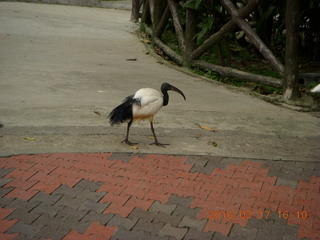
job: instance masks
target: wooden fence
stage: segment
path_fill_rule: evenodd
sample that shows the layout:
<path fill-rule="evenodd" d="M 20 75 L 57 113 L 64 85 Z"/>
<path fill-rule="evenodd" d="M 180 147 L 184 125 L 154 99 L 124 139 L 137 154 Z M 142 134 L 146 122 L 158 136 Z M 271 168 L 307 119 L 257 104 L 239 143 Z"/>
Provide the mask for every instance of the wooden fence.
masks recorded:
<path fill-rule="evenodd" d="M 200 46 L 195 44 L 196 28 L 197 24 L 196 11 L 191 8 L 186 8 L 182 9 L 182 4 L 187 1 L 169 0 L 132 0 L 132 20 L 137 22 L 140 18 L 141 23 L 147 34 L 151 36 L 153 43 L 159 47 L 169 56 L 179 64 L 186 66 L 198 67 L 204 69 L 208 69 L 218 73 L 223 76 L 235 77 L 249 81 L 277 87 L 284 89 L 284 99 L 291 100 L 299 97 L 298 76 L 298 64 L 297 60 L 298 56 L 298 26 L 297 21 L 299 9 L 299 0 L 293 0 L 287 1 L 286 28 L 286 37 L 285 58 L 286 66 L 275 55 L 261 39 L 250 25 L 246 19 L 259 4 L 259 0 L 248 0 L 246 6 L 238 7 L 230 0 L 220 0 L 220 3 L 223 8 L 230 16 L 229 20 L 217 31 L 207 37 Z M 235 28 L 239 28 L 245 33 L 246 37 L 269 63 L 280 78 L 271 77 L 247 72 L 226 66 L 209 63 L 199 59 L 204 54 L 212 47 L 221 43 L 226 35 L 232 33 L 232 35 Z M 172 21 L 174 26 L 175 34 L 178 41 L 180 55 L 161 40 L 161 36 L 165 31 L 168 21 Z M 181 11 L 185 12 L 183 20 L 181 17 Z"/>

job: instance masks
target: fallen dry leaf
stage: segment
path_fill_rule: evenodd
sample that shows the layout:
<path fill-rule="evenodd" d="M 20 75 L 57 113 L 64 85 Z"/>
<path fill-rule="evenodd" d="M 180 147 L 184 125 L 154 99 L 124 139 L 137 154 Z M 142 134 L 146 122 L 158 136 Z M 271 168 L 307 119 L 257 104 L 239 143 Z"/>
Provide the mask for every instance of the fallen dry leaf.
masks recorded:
<path fill-rule="evenodd" d="M 125 59 L 128 61 L 137 61 L 137 58 L 127 58 L 129 59 Z"/>
<path fill-rule="evenodd" d="M 102 114 L 98 111 L 94 111 L 94 113 L 100 116 Z"/>
<path fill-rule="evenodd" d="M 208 143 L 208 144 L 214 146 L 212 147 L 217 147 L 217 143 L 213 140 L 210 140 Z"/>
<path fill-rule="evenodd" d="M 138 146 L 133 145 L 129 147 L 132 149 L 138 149 Z"/>
<path fill-rule="evenodd" d="M 148 44 L 152 42 L 151 41 L 147 39 L 142 39 L 142 43 L 143 42 Z"/>
<path fill-rule="evenodd" d="M 26 137 L 23 139 L 30 141 L 35 141 L 37 139 L 33 137 Z"/>
<path fill-rule="evenodd" d="M 214 128 L 204 125 L 199 124 L 198 126 L 202 129 L 207 130 L 214 132 L 216 132 L 216 130 Z"/>

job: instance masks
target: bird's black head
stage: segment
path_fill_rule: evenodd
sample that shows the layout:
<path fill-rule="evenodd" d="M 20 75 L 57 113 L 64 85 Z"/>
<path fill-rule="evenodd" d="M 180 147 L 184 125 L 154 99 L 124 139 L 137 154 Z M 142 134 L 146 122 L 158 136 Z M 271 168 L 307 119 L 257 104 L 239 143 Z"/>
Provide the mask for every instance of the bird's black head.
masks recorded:
<path fill-rule="evenodd" d="M 163 83 L 161 86 L 161 90 L 164 95 L 164 101 L 163 106 L 166 106 L 168 104 L 169 98 L 167 91 L 171 90 L 176 92 L 182 95 L 185 101 L 186 99 L 186 98 L 183 92 L 177 88 L 173 86 L 168 83 Z"/>

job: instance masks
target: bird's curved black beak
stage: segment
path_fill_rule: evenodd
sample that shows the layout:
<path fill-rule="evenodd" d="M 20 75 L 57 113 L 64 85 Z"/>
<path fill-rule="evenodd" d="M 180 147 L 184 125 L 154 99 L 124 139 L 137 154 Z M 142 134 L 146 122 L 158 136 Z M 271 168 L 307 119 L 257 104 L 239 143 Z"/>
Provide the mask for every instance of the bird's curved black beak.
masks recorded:
<path fill-rule="evenodd" d="M 168 90 L 171 90 L 176 92 L 183 96 L 184 100 L 186 100 L 186 98 L 183 92 L 179 89 L 171 85 L 169 85 L 168 88 Z"/>

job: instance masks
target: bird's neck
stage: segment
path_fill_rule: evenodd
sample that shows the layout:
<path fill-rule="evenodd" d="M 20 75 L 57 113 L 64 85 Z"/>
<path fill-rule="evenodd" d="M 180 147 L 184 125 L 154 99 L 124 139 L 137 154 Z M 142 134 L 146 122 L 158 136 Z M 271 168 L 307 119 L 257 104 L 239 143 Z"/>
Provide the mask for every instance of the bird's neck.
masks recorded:
<path fill-rule="evenodd" d="M 167 91 L 162 91 L 163 95 L 163 106 L 169 105 L 168 104 L 169 100 L 169 96 Z"/>

